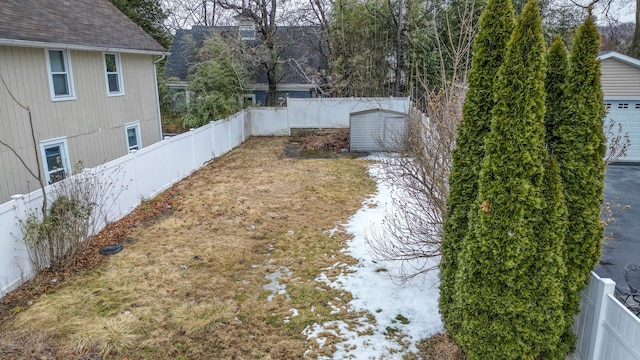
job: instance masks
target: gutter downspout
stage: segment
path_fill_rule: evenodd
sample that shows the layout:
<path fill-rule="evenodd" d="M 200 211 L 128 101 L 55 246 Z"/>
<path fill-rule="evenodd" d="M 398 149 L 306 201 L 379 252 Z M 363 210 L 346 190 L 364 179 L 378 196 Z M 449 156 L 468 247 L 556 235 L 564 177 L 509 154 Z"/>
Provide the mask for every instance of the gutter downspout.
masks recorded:
<path fill-rule="evenodd" d="M 166 58 L 166 54 L 162 54 L 160 58 L 154 60 L 153 65 L 154 78 L 155 88 L 155 94 L 156 100 L 157 114 L 159 129 L 159 140 L 162 141 L 163 139 L 163 133 L 161 115 L 159 100 L 158 80 L 157 77 L 157 64 L 162 61 Z"/>

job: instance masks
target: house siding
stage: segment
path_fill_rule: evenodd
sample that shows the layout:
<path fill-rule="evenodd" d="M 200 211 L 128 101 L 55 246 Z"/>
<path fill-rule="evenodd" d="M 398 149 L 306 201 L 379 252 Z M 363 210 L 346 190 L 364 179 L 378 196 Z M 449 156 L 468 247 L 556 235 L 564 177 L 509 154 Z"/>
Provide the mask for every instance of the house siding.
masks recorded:
<path fill-rule="evenodd" d="M 601 61 L 601 71 L 602 75 L 601 82 L 604 97 L 610 99 L 636 99 L 640 98 L 640 72 L 637 68 L 613 58 L 609 58 Z"/>
<path fill-rule="evenodd" d="M 98 51 L 69 51 L 76 100 L 52 101 L 50 91 L 45 49 L 39 48 L 0 46 L 0 73 L 17 99 L 31 109 L 38 152 L 40 141 L 66 136 L 70 160 L 73 165 L 81 161 L 84 167 L 93 167 L 126 154 L 127 148 L 124 125 L 136 121 L 140 123 L 142 146 L 147 146 L 160 140 L 161 133 L 157 110 L 153 55 L 120 54 L 125 95 L 108 97 L 107 90 L 103 53 Z M 27 112 L 14 103 L 5 88 L 0 83 L 0 140 L 9 143 L 29 164 L 36 172 L 34 149 Z M 27 192 L 38 188 L 37 182 L 24 168 L 13 154 L 4 146 L 0 146 L 0 202 L 7 201 L 12 194 Z"/>

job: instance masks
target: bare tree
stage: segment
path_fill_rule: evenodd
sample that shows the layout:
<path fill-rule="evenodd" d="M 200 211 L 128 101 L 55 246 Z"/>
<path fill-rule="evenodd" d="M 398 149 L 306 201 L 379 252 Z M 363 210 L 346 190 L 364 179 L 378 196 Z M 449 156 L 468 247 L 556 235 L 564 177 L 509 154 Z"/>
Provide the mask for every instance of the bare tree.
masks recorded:
<path fill-rule="evenodd" d="M 179 29 L 183 29 L 193 25 L 214 26 L 229 24 L 232 22 L 231 13 L 220 8 L 215 0 L 163 0 L 163 7 L 167 15 L 167 27 L 173 32 Z"/>
<path fill-rule="evenodd" d="M 276 34 L 277 27 L 276 22 L 277 18 L 278 4 L 277 0 L 216 0 L 221 8 L 236 12 L 236 16 L 242 21 L 250 21 L 254 24 L 256 32 L 259 36 L 261 43 L 258 50 L 262 70 L 266 73 L 268 85 L 266 100 L 266 106 L 274 106 L 276 102 L 278 84 L 281 79 L 281 74 L 278 74 L 282 61 L 279 56 L 283 48 L 283 44 L 279 43 Z"/>
<path fill-rule="evenodd" d="M 432 90 L 425 80 L 427 76 L 419 68 L 414 76 L 419 82 L 421 97 L 415 101 L 416 108 L 409 113 L 408 141 L 398 156 L 383 158 L 381 162 L 383 180 L 395 187 L 399 194 L 392 199 L 396 212 L 386 214 L 382 233 L 373 234 L 367 240 L 377 260 L 400 261 L 400 269 L 398 273 L 389 274 L 395 281 L 404 282 L 438 267 L 438 263 L 431 260 L 440 256 L 440 245 L 448 195 L 448 181 L 452 163 L 452 152 L 455 146 L 457 127 L 462 118 L 462 105 L 466 90 L 466 74 L 470 64 L 470 53 L 477 26 L 476 19 L 473 15 L 475 4 L 473 0 L 468 0 L 459 13 L 461 22 L 459 31 L 453 31 L 447 21 L 443 25 L 447 31 L 434 31 L 440 65 L 440 87 Z M 447 36 L 441 37 L 441 32 Z M 450 69 L 446 64 L 452 64 Z"/>
<path fill-rule="evenodd" d="M 294 66 L 300 75 L 306 78 L 309 83 L 315 84 L 319 95 L 324 96 L 336 96 L 339 85 L 336 81 L 338 77 L 333 68 L 334 52 L 334 48 L 331 24 L 331 11 L 335 3 L 330 0 L 308 0 L 308 2 L 299 4 L 301 6 L 293 11 L 289 21 L 296 24 L 311 26 L 314 30 L 308 31 L 304 39 L 308 44 L 310 49 L 314 49 L 316 53 L 308 55 L 320 57 L 318 66 L 311 66 L 307 63 L 298 59 L 288 59 Z"/>
<path fill-rule="evenodd" d="M 22 109 L 27 112 L 28 115 L 29 125 L 36 162 L 36 170 L 34 170 L 28 165 L 26 160 L 17 151 L 12 145 L 8 143 L 6 139 L 0 139 L 0 145 L 2 145 L 9 149 L 17 158 L 22 165 L 33 178 L 37 180 L 43 195 L 43 200 L 41 212 L 43 217 L 47 216 L 48 208 L 47 195 L 45 189 L 46 183 L 42 171 L 36 138 L 31 109 L 29 106 L 22 103 L 16 98 L 6 83 L 4 77 L 0 74 L 0 79 L 5 89 L 10 96 L 13 102 Z"/>
<path fill-rule="evenodd" d="M 440 244 L 448 194 L 448 180 L 452 163 L 451 153 L 455 145 L 455 141 L 457 125 L 461 119 L 461 109 L 460 105 L 462 94 L 460 90 L 450 86 L 437 92 L 431 92 L 427 95 L 430 115 L 427 119 L 420 111 L 414 110 L 409 115 L 408 140 L 405 147 L 397 156 L 381 159 L 381 178 L 397 190 L 392 199 L 394 212 L 385 214 L 383 232 L 369 236 L 367 240 L 377 260 L 400 261 L 400 272 L 389 274 L 396 280 L 403 282 L 438 267 L 438 263 L 430 260 L 440 255 Z"/>

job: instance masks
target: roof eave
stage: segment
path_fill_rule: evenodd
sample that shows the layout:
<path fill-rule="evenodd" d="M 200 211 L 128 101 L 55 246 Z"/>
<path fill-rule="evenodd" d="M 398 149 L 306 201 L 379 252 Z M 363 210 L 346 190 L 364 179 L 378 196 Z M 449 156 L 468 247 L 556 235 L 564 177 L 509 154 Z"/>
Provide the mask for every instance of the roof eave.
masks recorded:
<path fill-rule="evenodd" d="M 603 60 L 611 58 L 613 58 L 617 60 L 628 64 L 636 67 L 640 68 L 640 60 L 614 51 L 610 51 L 598 56 L 598 59 Z"/>
<path fill-rule="evenodd" d="M 40 48 L 58 48 L 74 50 L 92 51 L 113 52 L 138 54 L 153 55 L 170 55 L 169 51 L 136 49 L 120 48 L 116 47 L 100 46 L 81 45 L 57 43 L 43 42 L 23 40 L 9 39 L 0 38 L 0 45 L 9 46 Z"/>

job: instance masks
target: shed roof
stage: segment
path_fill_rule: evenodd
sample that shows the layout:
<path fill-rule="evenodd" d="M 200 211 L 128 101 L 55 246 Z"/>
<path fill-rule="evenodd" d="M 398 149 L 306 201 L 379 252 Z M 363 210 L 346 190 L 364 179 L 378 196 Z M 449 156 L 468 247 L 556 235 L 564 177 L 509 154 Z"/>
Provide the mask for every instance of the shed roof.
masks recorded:
<path fill-rule="evenodd" d="M 374 109 L 369 109 L 361 111 L 355 112 L 350 113 L 350 116 L 356 116 L 365 114 L 369 113 L 380 112 L 387 113 L 395 115 L 408 116 L 408 114 L 407 113 L 390 110 L 386 109 L 378 108 L 372 108 Z"/>
<path fill-rule="evenodd" d="M 89 50 L 105 50 L 159 54 L 166 53 L 166 49 L 107 0 L 1 0 L 0 5 L 0 45 L 7 45 L 42 47 L 59 47 Z"/>

